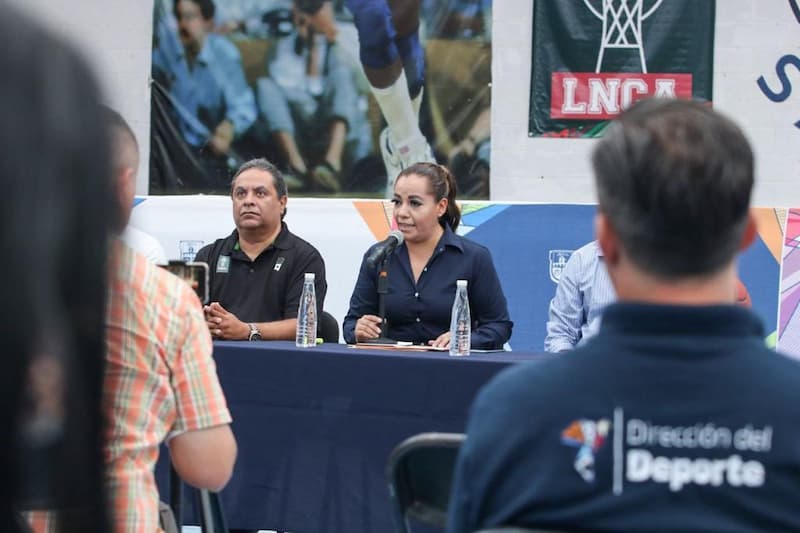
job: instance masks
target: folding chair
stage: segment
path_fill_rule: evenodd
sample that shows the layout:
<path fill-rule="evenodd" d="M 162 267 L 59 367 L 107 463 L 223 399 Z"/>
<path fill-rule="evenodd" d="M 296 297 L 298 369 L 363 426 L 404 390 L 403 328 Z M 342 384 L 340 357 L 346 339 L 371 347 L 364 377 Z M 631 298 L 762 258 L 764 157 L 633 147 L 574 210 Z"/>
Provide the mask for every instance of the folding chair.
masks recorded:
<path fill-rule="evenodd" d="M 196 489 L 198 506 L 200 510 L 200 525 L 202 533 L 228 533 L 228 529 L 221 503 L 218 493 Z"/>
<path fill-rule="evenodd" d="M 442 528 L 446 525 L 448 503 L 454 468 L 459 449 L 465 438 L 464 434 L 448 433 L 424 433 L 410 437 L 401 443 L 391 452 L 387 466 L 387 478 L 397 533 L 410 533 L 409 519 L 413 519 L 424 523 Z"/>

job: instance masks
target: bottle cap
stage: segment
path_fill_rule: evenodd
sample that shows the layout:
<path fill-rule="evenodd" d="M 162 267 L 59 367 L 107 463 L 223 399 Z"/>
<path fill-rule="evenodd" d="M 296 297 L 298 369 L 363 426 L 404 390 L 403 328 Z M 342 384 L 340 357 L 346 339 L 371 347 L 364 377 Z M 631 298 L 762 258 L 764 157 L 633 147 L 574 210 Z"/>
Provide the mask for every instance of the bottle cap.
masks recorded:
<path fill-rule="evenodd" d="M 457 287 L 467 287 L 467 280 L 465 280 L 459 279 L 461 280 L 457 280 Z"/>
<path fill-rule="evenodd" d="M 305 273 L 305 281 L 314 281 L 315 279 L 315 273 Z"/>

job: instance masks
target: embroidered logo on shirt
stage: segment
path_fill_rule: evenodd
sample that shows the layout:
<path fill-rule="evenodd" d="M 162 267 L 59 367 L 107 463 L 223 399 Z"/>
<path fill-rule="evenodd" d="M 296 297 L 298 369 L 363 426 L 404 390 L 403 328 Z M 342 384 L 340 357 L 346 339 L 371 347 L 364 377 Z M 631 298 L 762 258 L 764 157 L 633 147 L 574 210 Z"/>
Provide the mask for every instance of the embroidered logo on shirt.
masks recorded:
<path fill-rule="evenodd" d="M 594 466 L 595 462 L 595 453 L 603 446 L 612 423 L 607 418 L 596 420 L 580 419 L 572 422 L 561 432 L 561 442 L 565 445 L 578 448 L 574 464 L 575 469 L 582 478 L 588 483 L 594 482 L 595 478 Z"/>
<path fill-rule="evenodd" d="M 230 256 L 223 255 L 219 257 L 217 262 L 216 271 L 218 273 L 228 273 L 230 264 Z"/>
<path fill-rule="evenodd" d="M 573 252 L 573 250 L 549 250 L 549 272 L 550 278 L 554 283 L 558 283 L 560 279 L 561 273 L 566 265 L 566 264 Z"/>
<path fill-rule="evenodd" d="M 278 257 L 274 266 L 273 270 L 277 272 L 280 271 L 280 270 L 282 266 L 285 261 L 285 258 L 281 256 L 282 257 Z"/>

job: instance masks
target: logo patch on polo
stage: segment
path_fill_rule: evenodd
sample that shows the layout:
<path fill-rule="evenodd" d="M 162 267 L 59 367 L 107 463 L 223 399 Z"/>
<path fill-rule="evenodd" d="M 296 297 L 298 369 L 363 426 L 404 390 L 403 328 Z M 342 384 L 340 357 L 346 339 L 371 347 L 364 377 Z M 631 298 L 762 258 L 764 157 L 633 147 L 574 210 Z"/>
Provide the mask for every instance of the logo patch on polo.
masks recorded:
<path fill-rule="evenodd" d="M 602 447 L 608 434 L 611 424 L 608 419 L 604 418 L 596 421 L 585 419 L 580 419 L 572 422 L 561 432 L 561 442 L 565 445 L 578 448 L 574 463 L 575 470 L 588 483 L 594 482 L 595 476 L 594 466 L 595 462 L 595 453 Z"/>
<path fill-rule="evenodd" d="M 677 415 L 666 420 L 653 420 L 648 417 L 626 417 L 623 407 L 614 407 L 613 419 L 603 418 L 595 420 L 583 418 L 572 421 L 560 434 L 561 444 L 578 449 L 573 462 L 575 470 L 585 482 L 604 486 L 609 480 L 598 476 L 611 474 L 611 489 L 614 495 L 621 495 L 627 486 L 631 489 L 647 484 L 657 484 L 674 493 L 689 487 L 710 493 L 721 489 L 753 489 L 765 486 L 775 430 L 772 425 L 743 420 L 731 423 L 721 423 L 707 419 L 686 419 Z M 602 463 L 598 463 L 598 456 L 608 440 L 611 454 L 603 454 Z M 599 464 L 607 465 L 608 455 L 612 456 L 610 468 L 601 469 L 601 474 L 597 473 Z"/>
<path fill-rule="evenodd" d="M 276 262 L 273 268 L 274 271 L 279 272 L 282 266 L 285 261 L 285 258 L 281 256 L 277 258 Z"/>
<path fill-rule="evenodd" d="M 230 265 L 230 256 L 224 255 L 220 256 L 217 262 L 216 271 L 218 273 L 228 273 Z"/>

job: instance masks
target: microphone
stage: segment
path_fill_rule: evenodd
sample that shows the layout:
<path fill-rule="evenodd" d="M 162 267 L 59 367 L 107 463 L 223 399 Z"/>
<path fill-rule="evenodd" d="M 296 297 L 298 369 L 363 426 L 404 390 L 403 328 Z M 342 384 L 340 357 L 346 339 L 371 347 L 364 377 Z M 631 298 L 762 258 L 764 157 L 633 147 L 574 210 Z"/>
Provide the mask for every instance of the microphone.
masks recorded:
<path fill-rule="evenodd" d="M 373 268 L 381 262 L 401 244 L 403 243 L 404 237 L 402 233 L 398 230 L 392 230 L 387 238 L 374 247 L 367 257 L 366 262 L 369 267 Z"/>

